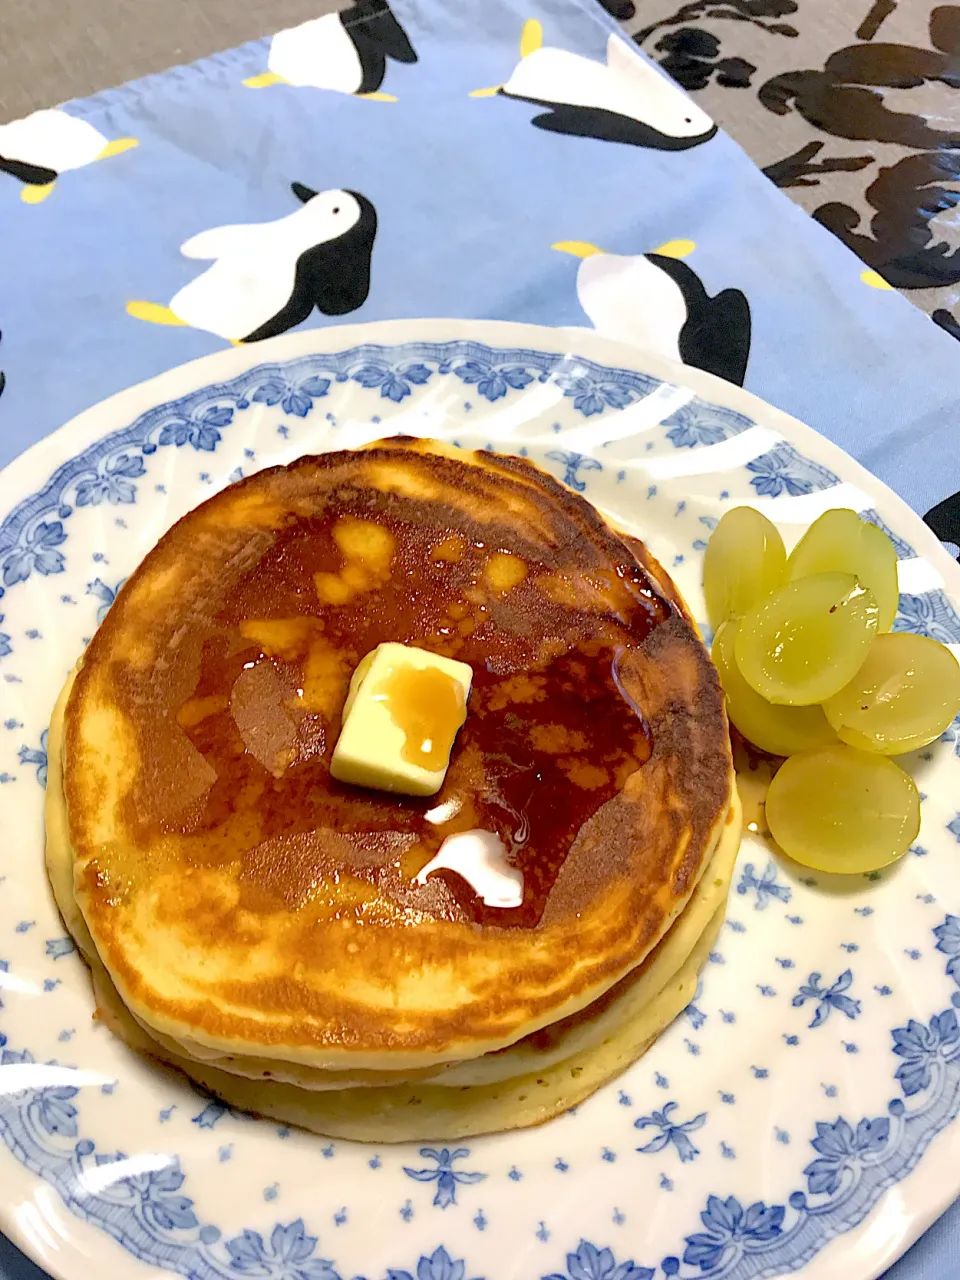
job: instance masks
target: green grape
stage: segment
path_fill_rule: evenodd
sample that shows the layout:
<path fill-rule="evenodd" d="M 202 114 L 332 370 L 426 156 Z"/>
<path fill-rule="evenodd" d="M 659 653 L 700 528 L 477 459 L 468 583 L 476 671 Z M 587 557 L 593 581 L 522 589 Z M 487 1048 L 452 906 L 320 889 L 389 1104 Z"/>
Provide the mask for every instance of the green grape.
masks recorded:
<path fill-rule="evenodd" d="M 832 572 L 853 574 L 860 584 L 873 592 L 879 609 L 878 632 L 883 633 L 889 631 L 896 616 L 899 598 L 896 551 L 885 533 L 849 509 L 833 509 L 822 514 L 809 528 L 791 554 L 787 563 L 787 582 L 817 574 Z"/>
<path fill-rule="evenodd" d="M 704 560 L 704 589 L 709 620 L 715 629 L 729 618 L 742 616 L 762 598 L 782 585 L 785 573 L 786 555 L 781 536 L 775 526 L 759 512 L 750 507 L 738 507 L 727 512 L 720 520 L 708 543 Z"/>
<path fill-rule="evenodd" d="M 927 637 L 905 633 L 891 633 L 878 637 L 854 679 L 824 703 L 825 716 L 843 741 L 859 748 L 889 755 L 915 750 L 933 741 L 949 726 L 960 708 L 960 665 L 947 647 Z"/>
<path fill-rule="evenodd" d="M 916 838 L 920 825 L 920 798 L 913 780 L 892 760 L 839 744 L 792 756 L 780 767 L 768 790 L 764 814 L 773 837 L 788 856 L 807 867 L 826 872 L 846 874 L 871 872 L 899 858 Z"/>
<path fill-rule="evenodd" d="M 738 669 L 735 659 L 735 643 L 739 624 L 733 619 L 722 625 L 715 638 L 712 653 L 724 691 L 729 719 L 745 738 L 755 746 L 774 755 L 789 756 L 802 751 L 836 742 L 836 735 L 819 706 L 794 706 L 774 705 L 763 698 L 751 688 Z"/>
<path fill-rule="evenodd" d="M 824 702 L 852 679 L 863 662 L 877 631 L 878 610 L 872 591 L 859 585 L 852 574 L 831 573 L 802 578 L 785 586 L 759 604 L 741 620 L 735 644 L 736 664 L 750 687 L 772 703 L 800 706 Z"/>

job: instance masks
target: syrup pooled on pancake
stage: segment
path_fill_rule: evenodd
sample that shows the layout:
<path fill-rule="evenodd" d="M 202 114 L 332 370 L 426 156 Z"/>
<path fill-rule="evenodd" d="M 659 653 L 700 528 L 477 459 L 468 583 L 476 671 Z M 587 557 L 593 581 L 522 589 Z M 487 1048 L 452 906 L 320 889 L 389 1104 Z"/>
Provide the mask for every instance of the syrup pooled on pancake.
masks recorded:
<path fill-rule="evenodd" d="M 284 1060 L 305 1071 L 402 1072 L 476 1058 L 583 1009 L 644 961 L 689 899 L 726 826 L 732 783 L 729 743 L 717 678 L 667 576 L 643 551 L 615 534 L 589 505 L 525 461 L 398 440 L 354 452 L 325 454 L 257 475 L 219 494 L 176 524 L 132 576 L 85 654 L 64 718 L 64 789 L 77 906 L 120 997 L 143 1028 L 193 1054 Z M 382 794 L 334 781 L 329 770 L 351 675 L 363 656 L 389 640 L 470 663 L 474 681 L 441 793 L 423 800 Z M 523 876 L 519 906 L 499 906 L 449 867 L 421 873 L 468 831 L 496 839 L 509 869 Z M 401 682 L 389 692 L 391 713 L 411 742 L 452 712 L 440 690 L 417 691 Z"/>
<path fill-rule="evenodd" d="M 351 871 L 392 900 L 430 914 L 513 928 L 537 925 L 574 836 L 649 756 L 648 726 L 618 681 L 619 664 L 669 610 L 637 566 L 619 563 L 599 588 L 596 613 L 563 602 L 569 587 L 557 563 L 496 549 L 492 559 L 486 538 L 457 536 L 420 514 L 417 524 L 391 494 L 372 510 L 365 494 L 353 512 L 343 498 L 335 509 L 281 530 L 267 553 L 226 592 L 216 616 L 192 637 L 201 653 L 197 683 L 177 712 L 178 723 L 216 778 L 200 802 L 175 819 L 163 814 L 164 829 L 182 835 L 181 857 L 201 863 L 243 862 L 241 905 L 302 907 L 331 866 L 324 842 L 295 838 L 328 830 L 352 848 Z M 329 765 L 350 676 L 363 655 L 388 638 L 470 663 L 475 673 L 468 713 L 442 793 L 421 801 L 361 790 L 331 779 Z M 524 879 L 523 903 L 518 909 L 489 908 L 455 872 L 439 871 L 445 885 L 417 891 L 415 877 L 452 835 L 478 829 L 498 836 Z M 394 715 L 414 720 L 436 691 L 399 688 Z M 342 556 L 341 545 L 360 546 L 374 541 L 381 560 Z M 318 580 L 337 603 L 320 605 L 303 586 Z M 346 576 L 360 585 L 332 591 Z M 362 918 L 363 899 L 351 908 Z M 380 574 L 375 592 L 366 588 Z"/>

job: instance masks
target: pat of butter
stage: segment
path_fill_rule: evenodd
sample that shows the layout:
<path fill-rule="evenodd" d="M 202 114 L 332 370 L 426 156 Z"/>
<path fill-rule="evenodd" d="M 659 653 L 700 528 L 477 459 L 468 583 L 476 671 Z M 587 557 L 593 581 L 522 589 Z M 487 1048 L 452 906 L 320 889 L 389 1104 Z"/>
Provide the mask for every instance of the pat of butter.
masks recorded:
<path fill-rule="evenodd" d="M 383 643 L 365 657 L 353 672 L 342 716 L 342 729 L 331 760 L 331 776 L 346 783 L 402 794 L 423 796 L 436 794 L 443 783 L 455 737 L 464 722 L 473 673 L 470 665 L 399 643 Z"/>
<path fill-rule="evenodd" d="M 522 872 L 508 862 L 506 847 L 500 837 L 494 833 L 476 829 L 455 834 L 445 839 L 438 852 L 420 871 L 413 882 L 424 886 L 432 873 L 441 870 L 451 870 L 466 881 L 485 905 L 500 908 L 515 908 L 522 905 L 524 881 Z"/>

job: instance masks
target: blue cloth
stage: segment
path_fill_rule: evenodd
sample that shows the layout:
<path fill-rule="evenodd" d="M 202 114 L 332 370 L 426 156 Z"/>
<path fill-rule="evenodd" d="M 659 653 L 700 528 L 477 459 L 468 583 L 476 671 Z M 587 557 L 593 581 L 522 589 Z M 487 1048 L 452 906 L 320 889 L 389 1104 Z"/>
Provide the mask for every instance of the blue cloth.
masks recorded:
<path fill-rule="evenodd" d="M 23 127 L 0 126 L 0 278 L 2 286 L 0 465 L 80 411 L 122 388 L 262 330 L 416 316 L 498 318 L 552 325 L 585 325 L 655 344 L 739 381 L 758 394 L 817 428 L 869 467 L 922 514 L 960 489 L 955 343 L 895 292 L 879 289 L 857 259 L 774 188 L 730 139 L 700 126 L 697 110 L 624 43 L 607 48 L 614 26 L 592 1 L 394 0 L 395 24 L 380 0 L 363 0 L 332 75 L 339 87 L 296 86 L 281 43 L 259 42 L 76 103 Z M 960 1210 L 953 1210 L 890 1273 L 898 1280 L 945 1280 L 960 1275 Z M 553 73 L 537 46 L 628 64 L 618 75 L 563 62 Z M 39 1274 L 8 1247 L 0 1248 L 0 1275 L 26 1280 Z M 235 224 L 259 224 L 255 230 L 205 236 L 186 257 L 180 247 L 197 235 Z M 614 301 L 597 284 L 597 262 L 615 278 Z M 550 91 L 578 98 L 579 106 L 550 110 Z M 470 97 L 471 91 L 507 84 L 508 93 Z M 204 248 L 222 254 L 213 270 Z M 306 31 L 293 44 L 310 53 Z"/>
<path fill-rule="evenodd" d="M 517 67 L 524 20 L 540 18 L 544 43 L 603 62 L 612 24 L 590 0 L 562 5 L 493 0 L 447 5 L 438 0 L 395 5 L 419 59 L 415 64 L 389 60 L 383 84 L 396 103 L 281 83 L 253 90 L 242 82 L 267 71 L 268 43 L 264 41 L 66 106 L 66 113 L 95 127 L 107 142 L 136 137 L 140 146 L 62 173 L 49 197 L 37 205 L 21 201 L 16 178 L 2 174 L 3 339 L 0 356 L 7 379 L 0 420 L 0 464 L 92 403 L 129 384 L 224 346 L 223 339 L 195 328 L 160 327 L 129 316 L 126 303 L 142 299 L 164 305 L 206 265 L 180 255 L 180 245 L 196 234 L 226 224 L 276 221 L 299 208 L 290 184 L 361 192 L 379 215 L 369 293 L 349 321 L 411 316 L 490 317 L 557 325 L 589 323 L 576 296 L 576 260 L 550 249 L 556 241 L 586 241 L 611 253 L 641 255 L 680 238 L 696 243 L 687 261 L 711 295 L 732 287 L 747 296 L 753 323 L 745 386 L 829 435 L 922 511 L 960 487 L 960 451 L 953 419 L 956 346 L 896 294 L 864 285 L 861 262 L 772 187 L 734 143 L 722 134 L 686 150 L 665 150 L 556 133 L 530 124 L 544 109 L 506 96 L 473 98 L 468 91 L 504 83 Z M 338 322 L 314 311 L 307 324 Z"/>

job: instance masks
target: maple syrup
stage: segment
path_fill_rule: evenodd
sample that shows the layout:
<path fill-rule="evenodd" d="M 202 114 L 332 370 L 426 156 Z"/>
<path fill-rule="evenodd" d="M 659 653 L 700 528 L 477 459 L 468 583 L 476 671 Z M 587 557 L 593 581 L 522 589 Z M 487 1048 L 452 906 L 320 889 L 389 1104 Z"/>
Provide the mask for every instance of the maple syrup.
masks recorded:
<path fill-rule="evenodd" d="M 450 744 L 464 721 L 465 705 L 462 684 L 447 672 L 433 667 L 423 668 L 404 666 L 394 670 L 378 686 L 373 695 L 375 700 L 384 702 L 394 723 L 405 736 L 401 754 L 405 762 L 430 771 L 436 771 L 446 766 Z"/>
<path fill-rule="evenodd" d="M 620 685 L 621 661 L 671 612 L 641 568 L 631 561 L 593 573 L 585 602 L 582 573 L 570 571 L 547 545 L 509 555 L 426 514 L 401 520 L 384 497 L 378 511 L 365 493 L 354 511 L 291 519 L 223 585 L 213 606 L 192 621 L 188 644 L 197 675 L 189 694 L 170 716 L 216 778 L 201 797 L 178 814 L 153 813 L 141 802 L 132 821 L 177 835 L 177 856 L 197 866 L 235 866 L 247 905 L 278 910 L 306 909 L 356 912 L 358 924 L 369 918 L 370 902 L 387 900 L 391 910 L 512 928 L 535 928 L 569 851 L 585 823 L 620 791 L 627 776 L 646 762 L 652 749 L 642 713 Z M 328 770 L 351 674 L 362 656 L 386 640 L 416 646 L 469 663 L 475 672 L 467 717 L 457 737 L 444 786 L 438 796 L 422 799 L 381 794 L 337 782 Z M 462 691 L 444 672 L 403 670 L 385 692 L 415 764 L 439 768 L 450 727 L 463 717 Z M 438 869 L 423 887 L 415 879 L 451 837 L 478 830 L 496 839 L 523 881 L 521 905 L 487 905 L 461 874 Z M 269 678 L 250 678 L 252 669 L 269 664 Z M 364 578 L 344 572 L 359 564 Z"/>

